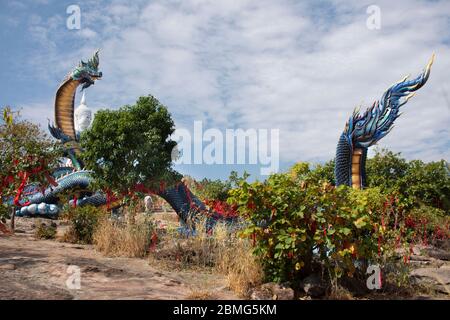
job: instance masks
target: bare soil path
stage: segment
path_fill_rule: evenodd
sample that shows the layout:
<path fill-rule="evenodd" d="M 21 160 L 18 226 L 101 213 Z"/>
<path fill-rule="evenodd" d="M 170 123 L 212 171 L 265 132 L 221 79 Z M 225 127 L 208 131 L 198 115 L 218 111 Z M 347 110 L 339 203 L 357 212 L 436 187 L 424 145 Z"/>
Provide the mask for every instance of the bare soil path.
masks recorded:
<path fill-rule="evenodd" d="M 127 258 L 109 258 L 103 256 L 88 245 L 79 245 L 64 243 L 53 240 L 36 240 L 33 235 L 32 227 L 33 219 L 18 218 L 16 223 L 17 233 L 11 236 L 0 235 L 0 299 L 187 299 L 204 296 L 209 299 L 239 299 L 233 293 L 226 288 L 225 279 L 220 275 L 196 271 L 178 271 L 158 270 L 158 266 L 151 266 L 147 259 Z M 71 275 L 69 266 L 76 266 L 72 273 L 78 267 L 80 271 L 80 289 L 69 289 L 66 283 Z"/>

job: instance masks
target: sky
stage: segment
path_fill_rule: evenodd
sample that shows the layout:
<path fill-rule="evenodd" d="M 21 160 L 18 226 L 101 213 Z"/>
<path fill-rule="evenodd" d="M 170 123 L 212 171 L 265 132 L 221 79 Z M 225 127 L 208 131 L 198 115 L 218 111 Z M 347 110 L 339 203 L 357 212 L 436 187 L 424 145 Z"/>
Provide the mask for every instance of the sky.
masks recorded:
<path fill-rule="evenodd" d="M 46 127 L 47 119 L 53 119 L 54 96 L 58 85 L 81 59 L 87 60 L 100 47 L 100 68 L 104 77 L 86 91 L 87 104 L 94 111 L 107 108 L 116 109 L 126 104 L 133 104 L 139 96 L 151 94 L 169 108 L 177 128 L 193 130 L 194 121 L 202 121 L 204 129 L 214 128 L 223 132 L 227 129 L 279 129 L 280 172 L 298 161 L 322 163 L 334 157 L 337 141 L 352 110 L 359 105 L 363 110 L 380 97 L 388 87 L 408 74 L 415 76 L 420 73 L 434 51 L 436 58 L 428 83 L 405 105 L 393 131 L 378 143 L 378 147 L 400 152 L 406 159 L 420 159 L 424 161 L 450 160 L 450 1 L 360 1 L 226 0 L 80 1 L 42 0 L 26 1 L 0 0 L 0 105 L 8 105 L 21 110 L 23 116 Z M 256 178 L 260 177 L 260 165 L 233 165 L 183 164 L 174 167 L 181 172 L 198 178 L 226 178 L 231 170 L 248 171 Z M 80 7 L 80 29 L 69 29 L 66 23 L 72 12 L 66 13 L 71 4 Z M 374 6 L 378 12 L 376 29 L 370 23 Z"/>

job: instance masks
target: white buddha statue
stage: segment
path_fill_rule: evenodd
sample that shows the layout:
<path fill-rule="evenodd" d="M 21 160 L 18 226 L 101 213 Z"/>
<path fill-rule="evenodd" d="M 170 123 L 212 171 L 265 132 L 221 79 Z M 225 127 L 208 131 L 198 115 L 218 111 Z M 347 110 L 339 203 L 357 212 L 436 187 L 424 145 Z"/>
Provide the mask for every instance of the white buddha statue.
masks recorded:
<path fill-rule="evenodd" d="M 85 130 L 91 125 L 92 121 L 92 112 L 88 107 L 86 104 L 85 95 L 84 91 L 82 97 L 80 104 L 75 110 L 74 115 L 75 125 L 75 129 L 77 133 L 80 133 Z"/>

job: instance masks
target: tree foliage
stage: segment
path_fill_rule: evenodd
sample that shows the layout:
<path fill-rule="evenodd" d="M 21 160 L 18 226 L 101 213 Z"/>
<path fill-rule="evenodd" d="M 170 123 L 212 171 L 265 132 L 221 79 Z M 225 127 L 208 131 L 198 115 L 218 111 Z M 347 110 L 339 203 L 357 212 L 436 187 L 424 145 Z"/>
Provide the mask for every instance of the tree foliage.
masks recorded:
<path fill-rule="evenodd" d="M 290 168 L 289 172 L 292 177 L 296 179 L 307 180 L 312 181 L 323 182 L 327 182 L 333 185 L 335 184 L 334 171 L 334 166 L 335 162 L 333 159 L 322 164 L 317 164 L 311 168 L 310 164 L 305 162 L 299 162 L 295 164 Z"/>
<path fill-rule="evenodd" d="M 51 170 L 56 166 L 61 155 L 61 150 L 57 144 L 53 141 L 41 130 L 39 126 L 28 121 L 21 119 L 19 112 L 14 112 L 8 107 L 1 109 L 2 115 L 0 122 L 0 187 L 1 191 L 0 204 L 1 202 L 0 216 L 4 217 L 7 213 L 8 206 L 12 205 L 13 199 L 21 200 L 20 191 L 25 185 L 34 183 L 46 187 L 49 183 L 49 175 Z"/>
<path fill-rule="evenodd" d="M 286 281 L 296 284 L 304 277 L 311 273 L 325 274 L 326 278 L 356 277 L 365 282 L 366 263 L 385 265 L 396 262 L 392 253 L 401 246 L 407 247 L 405 261 L 409 258 L 409 242 L 425 242 L 448 238 L 450 217 L 444 217 L 442 210 L 425 207 L 409 212 L 399 205 L 399 198 L 384 192 L 378 187 L 356 190 L 346 186 L 341 186 L 337 188 L 310 169 L 308 163 L 298 163 L 286 173 L 273 174 L 263 182 L 258 181 L 251 183 L 242 180 L 239 187 L 230 191 L 228 203 L 236 206 L 239 213 L 246 221 L 243 235 L 252 238 L 255 248 L 254 253 L 260 257 L 264 267 L 267 280 L 282 282 Z"/>
<path fill-rule="evenodd" d="M 398 153 L 394 153 L 383 148 L 382 150 L 376 150 L 375 156 L 367 160 L 367 165 L 368 187 L 379 187 L 385 194 L 394 194 L 398 196 L 401 203 L 407 210 L 416 207 L 424 205 L 441 209 L 449 213 L 450 207 L 450 172 L 444 160 L 426 163 L 420 160 L 407 161 Z"/>
<path fill-rule="evenodd" d="M 229 178 L 226 180 L 222 180 L 218 179 L 214 180 L 205 178 L 200 181 L 196 181 L 190 177 L 185 177 L 184 179 L 188 184 L 191 190 L 204 201 L 210 200 L 227 201 L 229 191 L 234 188 L 238 187 L 240 183 L 246 180 L 250 175 L 246 172 L 244 172 L 241 178 L 236 171 L 231 171 Z"/>
<path fill-rule="evenodd" d="M 117 110 L 101 110 L 96 114 L 91 128 L 82 133 L 80 140 L 83 150 L 83 159 L 87 167 L 93 170 L 98 185 L 103 188 L 107 188 L 115 192 L 129 192 L 138 184 L 144 184 L 148 187 L 157 187 L 161 181 L 169 181 L 181 178 L 181 176 L 175 173 L 171 168 L 171 155 L 176 143 L 169 138 L 174 131 L 174 124 L 168 111 L 157 99 L 151 96 L 140 97 L 134 105 L 127 105 Z"/>

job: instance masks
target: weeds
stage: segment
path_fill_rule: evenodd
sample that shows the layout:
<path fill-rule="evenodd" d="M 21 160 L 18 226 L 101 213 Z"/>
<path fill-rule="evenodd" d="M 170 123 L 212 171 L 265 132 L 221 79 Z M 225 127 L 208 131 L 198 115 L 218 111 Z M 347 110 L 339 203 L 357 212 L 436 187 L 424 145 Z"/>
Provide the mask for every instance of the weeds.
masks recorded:
<path fill-rule="evenodd" d="M 93 235 L 93 241 L 96 249 L 104 254 L 108 256 L 140 257 L 144 257 L 147 253 L 151 240 L 152 235 L 154 231 L 154 225 L 146 218 L 131 223 L 127 223 L 105 218 L 100 221 Z"/>
<path fill-rule="evenodd" d="M 56 232 L 56 227 L 53 225 L 48 225 L 44 223 L 38 222 L 38 226 L 36 227 L 35 232 L 34 234 L 37 239 L 54 239 L 56 236 L 57 230 Z"/>
<path fill-rule="evenodd" d="M 256 258 L 252 253 L 253 248 L 247 239 L 240 238 L 235 231 L 230 231 L 229 227 L 222 223 L 217 223 L 212 231 L 207 228 L 207 218 L 201 218 L 196 224 L 196 229 L 194 234 L 188 237 L 182 235 L 175 229 L 167 230 L 166 234 L 161 234 L 157 248 L 150 255 L 150 260 L 162 261 L 166 264 L 170 263 L 171 268 L 177 267 L 181 269 L 192 268 L 207 268 L 214 272 L 222 274 L 226 276 L 228 287 L 242 297 L 247 297 L 251 288 L 261 283 L 263 278 L 262 268 Z"/>
<path fill-rule="evenodd" d="M 98 222 L 101 217 L 105 213 L 102 209 L 91 206 L 84 206 L 82 207 L 70 208 L 62 217 L 70 221 L 70 225 L 69 229 L 63 237 L 63 241 L 73 243 L 88 244 L 92 244 L 94 231 L 96 229 Z"/>

